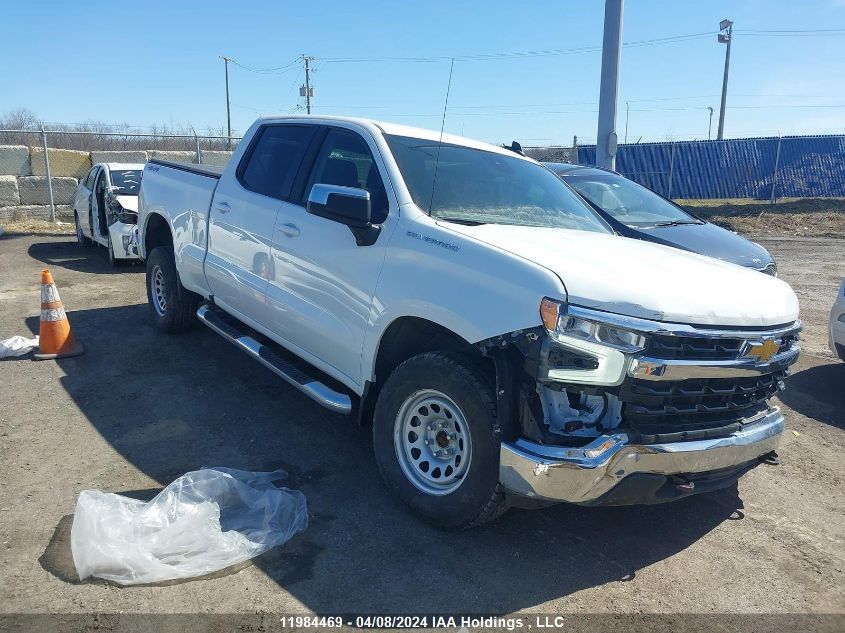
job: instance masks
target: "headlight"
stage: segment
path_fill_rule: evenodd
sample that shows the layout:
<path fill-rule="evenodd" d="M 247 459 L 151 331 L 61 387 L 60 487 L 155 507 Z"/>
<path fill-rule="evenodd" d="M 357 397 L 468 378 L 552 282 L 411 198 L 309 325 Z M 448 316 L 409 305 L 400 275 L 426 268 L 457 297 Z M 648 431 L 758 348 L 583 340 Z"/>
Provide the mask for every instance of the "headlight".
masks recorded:
<path fill-rule="evenodd" d="M 631 353 L 644 349 L 646 340 L 642 334 L 616 326 L 567 314 L 565 305 L 552 299 L 544 298 L 541 303 L 540 310 L 544 325 L 552 337 L 558 340 L 563 337 L 571 337 L 617 349 L 624 352 Z"/>
<path fill-rule="evenodd" d="M 644 335 L 615 325 L 568 314 L 565 304 L 545 297 L 540 304 L 541 317 L 554 347 L 563 352 L 555 355 L 550 349 L 546 378 L 553 382 L 604 385 L 618 385 L 623 381 L 632 354 L 645 348 L 646 339 Z M 556 357 L 559 362 L 552 362 L 552 357 Z"/>

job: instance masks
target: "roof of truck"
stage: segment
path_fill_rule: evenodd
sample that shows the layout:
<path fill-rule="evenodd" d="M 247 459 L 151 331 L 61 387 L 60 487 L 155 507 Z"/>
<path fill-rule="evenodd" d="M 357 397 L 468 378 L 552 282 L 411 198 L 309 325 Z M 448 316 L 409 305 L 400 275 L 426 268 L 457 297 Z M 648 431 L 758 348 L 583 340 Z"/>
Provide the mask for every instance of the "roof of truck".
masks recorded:
<path fill-rule="evenodd" d="M 259 118 L 258 121 L 265 123 L 284 120 L 305 120 L 322 121 L 327 123 L 336 122 L 354 123 L 365 127 L 374 126 L 380 130 L 383 134 L 412 137 L 438 142 L 441 138 L 440 131 L 375 120 L 366 118 L 324 115 L 272 115 Z M 513 151 L 500 146 L 448 133 L 444 133 L 441 140 L 445 143 L 475 148 L 498 153 L 509 156 L 520 156 Z"/>

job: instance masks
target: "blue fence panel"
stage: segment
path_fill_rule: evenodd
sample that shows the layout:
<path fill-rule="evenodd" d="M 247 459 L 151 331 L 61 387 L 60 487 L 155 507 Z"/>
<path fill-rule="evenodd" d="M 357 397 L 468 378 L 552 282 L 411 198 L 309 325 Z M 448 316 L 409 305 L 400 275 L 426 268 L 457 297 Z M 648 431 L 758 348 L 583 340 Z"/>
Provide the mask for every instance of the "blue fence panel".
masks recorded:
<path fill-rule="evenodd" d="M 778 197 L 845 197 L 845 136 L 816 136 L 812 137 L 785 137 L 780 140 L 780 157 L 778 153 L 778 137 L 737 139 L 722 141 L 690 141 L 670 143 L 652 143 L 618 146 L 616 169 L 624 175 L 664 195 L 674 198 L 743 198 L 766 199 L 771 197 L 773 184 Z M 595 164 L 595 146 L 580 146 L 578 150 L 578 163 Z M 777 163 L 777 178 L 773 177 Z"/>
<path fill-rule="evenodd" d="M 776 186 L 776 192 L 779 197 L 811 197 L 816 196 L 845 197 L 845 137 L 828 136 L 824 137 L 783 137 Z"/>

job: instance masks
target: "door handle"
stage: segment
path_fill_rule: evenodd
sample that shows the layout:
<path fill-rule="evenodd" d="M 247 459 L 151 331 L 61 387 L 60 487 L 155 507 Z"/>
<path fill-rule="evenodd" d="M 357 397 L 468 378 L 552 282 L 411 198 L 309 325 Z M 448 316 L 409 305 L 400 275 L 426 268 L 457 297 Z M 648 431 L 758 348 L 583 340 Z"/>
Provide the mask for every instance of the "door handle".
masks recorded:
<path fill-rule="evenodd" d="M 296 237 L 300 235 L 300 229 L 295 225 L 291 223 L 287 223 L 279 226 L 279 231 L 289 237 Z"/>
<path fill-rule="evenodd" d="M 222 214 L 228 213 L 231 210 L 231 206 L 226 202 L 219 202 L 214 205 L 216 210 L 218 210 Z"/>

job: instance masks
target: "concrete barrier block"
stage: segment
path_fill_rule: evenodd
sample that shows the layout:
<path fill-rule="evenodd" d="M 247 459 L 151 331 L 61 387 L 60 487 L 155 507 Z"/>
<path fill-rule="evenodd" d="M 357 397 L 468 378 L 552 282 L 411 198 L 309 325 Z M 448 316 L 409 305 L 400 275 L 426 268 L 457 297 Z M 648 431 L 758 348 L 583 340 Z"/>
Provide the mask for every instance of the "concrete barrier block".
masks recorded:
<path fill-rule="evenodd" d="M 0 207 L 20 205 L 20 195 L 16 177 L 11 175 L 0 175 Z"/>
<path fill-rule="evenodd" d="M 91 164 L 106 163 L 147 163 L 147 152 L 142 150 L 136 151 L 91 151 Z"/>
<path fill-rule="evenodd" d="M 30 152 L 28 146 L 16 145 L 0 145 L 0 175 L 26 176 L 31 175 Z"/>
<path fill-rule="evenodd" d="M 202 160 L 203 164 L 215 166 L 225 166 L 228 162 L 233 152 L 229 151 L 211 150 L 201 152 Z"/>
<path fill-rule="evenodd" d="M 91 168 L 91 158 L 88 152 L 58 149 L 49 149 L 50 170 L 53 177 L 64 177 L 83 178 Z M 44 152 L 42 148 L 32 147 L 31 152 L 31 167 L 33 176 L 46 176 L 46 171 L 44 160 Z"/>
<path fill-rule="evenodd" d="M 50 209 L 49 205 L 20 205 L 18 206 L 0 207 L 0 222 L 4 221 L 37 220 L 50 220 Z M 56 219 L 65 222 L 73 222 L 73 207 L 68 205 L 60 205 L 56 207 Z"/>
<path fill-rule="evenodd" d="M 0 218 L 10 221 L 33 219 L 37 219 L 48 220 L 50 216 L 50 207 L 41 205 L 26 205 L 19 206 L 0 208 Z"/>
<path fill-rule="evenodd" d="M 150 159 L 157 159 L 176 162 L 189 163 L 196 163 L 196 153 L 193 151 L 167 150 L 151 150 L 147 152 Z"/>
<path fill-rule="evenodd" d="M 46 177 L 40 176 L 18 177 L 18 186 L 20 194 L 20 200 L 23 205 L 40 205 L 49 204 L 50 200 Z M 68 177 L 53 177 L 52 181 L 54 205 L 73 205 L 78 184 L 76 179 Z"/>

